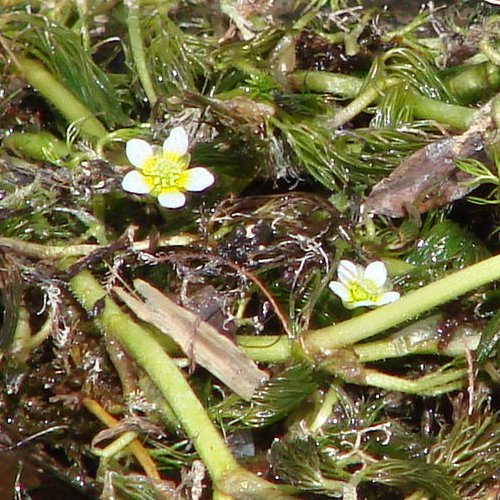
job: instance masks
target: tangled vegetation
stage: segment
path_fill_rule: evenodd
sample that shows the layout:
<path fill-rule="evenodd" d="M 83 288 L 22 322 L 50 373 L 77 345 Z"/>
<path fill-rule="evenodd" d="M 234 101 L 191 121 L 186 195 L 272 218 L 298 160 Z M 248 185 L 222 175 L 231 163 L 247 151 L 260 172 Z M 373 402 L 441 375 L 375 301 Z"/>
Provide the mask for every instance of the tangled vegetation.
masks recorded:
<path fill-rule="evenodd" d="M 68 498 L 183 499 L 454 499 L 497 498 L 499 494 L 498 369 L 500 239 L 500 16 L 491 3 L 461 0 L 438 8 L 432 3 L 412 15 L 345 0 L 247 1 L 138 0 L 8 0 L 0 3 L 0 285 L 3 319 L 0 329 L 0 392 L 2 456 L 14 464 L 12 477 L 1 481 L 16 498 L 53 498 L 63 491 Z"/>

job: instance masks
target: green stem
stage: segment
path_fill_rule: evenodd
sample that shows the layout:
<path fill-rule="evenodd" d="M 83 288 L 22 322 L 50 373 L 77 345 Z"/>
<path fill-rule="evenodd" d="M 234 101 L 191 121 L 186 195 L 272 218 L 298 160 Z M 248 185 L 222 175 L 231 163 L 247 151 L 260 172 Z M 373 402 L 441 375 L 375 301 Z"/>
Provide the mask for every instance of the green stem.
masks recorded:
<path fill-rule="evenodd" d="M 154 89 L 146 61 L 145 51 L 142 38 L 139 16 L 139 4 L 137 0 L 127 0 L 126 3 L 128 9 L 127 22 L 126 20 L 132 53 L 140 80 L 151 107 L 157 102 L 157 95 Z"/>
<path fill-rule="evenodd" d="M 339 398 L 338 387 L 332 384 L 324 396 L 321 404 L 318 409 L 313 415 L 313 417 L 308 427 L 308 431 L 313 434 L 320 432 L 322 427 L 330 421 L 332 413 L 333 408 L 338 402 Z"/>
<path fill-rule="evenodd" d="M 7 237 L 0 237 L 0 247 L 5 247 L 21 254 L 40 259 L 52 259 L 59 260 L 72 257 L 84 256 L 100 249 L 106 248 L 106 245 L 88 244 L 47 245 L 35 243 Z M 183 246 L 187 245 L 196 239 L 192 236 L 187 234 L 185 235 L 180 234 L 176 236 L 161 238 L 157 246 Z M 130 248 L 136 251 L 147 250 L 151 244 L 149 240 L 144 240 L 131 243 Z"/>
<path fill-rule="evenodd" d="M 438 349 L 439 343 L 437 339 L 428 340 L 414 345 L 409 344 L 403 339 L 385 339 L 379 341 L 361 344 L 353 347 L 354 351 L 358 357 L 360 362 L 371 362 L 384 359 L 389 359 L 399 357 L 403 357 L 412 354 L 439 354 Z"/>
<path fill-rule="evenodd" d="M 364 375 L 364 383 L 367 385 L 382 388 L 387 390 L 420 395 L 434 396 L 452 391 L 457 390 L 463 387 L 467 369 L 454 369 L 446 373 L 433 373 L 415 380 L 409 380 L 404 378 L 386 374 L 375 370 L 365 370 Z"/>
<path fill-rule="evenodd" d="M 299 91 L 308 91 L 324 93 L 329 93 L 346 98 L 352 98 L 359 94 L 364 84 L 362 79 L 354 76 L 328 72 L 324 71 L 309 71 L 299 70 L 289 76 L 289 81 L 294 88 Z"/>
<path fill-rule="evenodd" d="M 116 439 L 106 447 L 102 449 L 97 448 L 93 448 L 93 453 L 103 459 L 109 459 L 117 454 L 121 452 L 135 440 L 138 436 L 137 432 L 131 431 L 127 431 L 122 434 Z"/>
<path fill-rule="evenodd" d="M 457 98 L 460 103 L 465 105 L 476 102 L 489 96 L 500 89 L 500 68 L 489 62 L 479 64 L 471 65 L 466 69 L 458 74 L 450 78 L 447 83 L 454 96 Z"/>
<path fill-rule="evenodd" d="M 208 470 L 216 488 L 238 499 L 248 498 L 247 493 L 251 491 L 254 499 L 281 498 L 288 498 L 285 493 L 281 496 L 282 488 L 267 481 L 240 467 L 226 445 L 223 438 L 208 416 L 203 406 L 194 393 L 182 372 L 157 341 L 153 333 L 131 320 L 107 295 L 105 291 L 89 271 L 82 271 L 69 281 L 72 292 L 86 310 L 90 312 L 98 300 L 105 299 L 104 307 L 98 319 L 101 326 L 107 335 L 119 342 L 140 367 L 144 370 L 159 390 L 175 414 Z"/>
<path fill-rule="evenodd" d="M 458 328 L 451 340 L 441 347 L 440 342 L 439 325 L 443 320 L 443 316 L 439 314 L 426 318 L 396 332 L 387 338 L 371 342 L 356 344 L 352 348 L 359 362 L 364 363 L 419 354 L 428 354 L 450 356 L 450 357 L 463 356 L 467 350 L 477 351 L 481 335 L 480 331 L 472 331 L 470 324 Z M 247 336 L 241 335 L 236 337 L 236 342 L 249 358 L 259 363 L 286 363 L 294 359 L 300 359 L 300 352 L 295 343 L 296 341 L 286 336 L 263 335 L 259 336 Z"/>
<path fill-rule="evenodd" d="M 337 128 L 343 125 L 365 110 L 368 106 L 377 100 L 386 89 L 398 83 L 401 80 L 391 77 L 389 78 L 377 79 L 366 86 L 362 92 L 346 106 L 337 113 L 331 123 L 332 128 Z"/>
<path fill-rule="evenodd" d="M 105 306 L 99 318 L 100 323 L 106 333 L 119 342 L 124 348 L 145 371 L 158 388 L 173 410 L 190 438 L 211 475 L 215 483 L 228 473 L 237 470 L 239 466 L 230 452 L 221 436 L 207 415 L 202 405 L 191 389 L 189 384 L 173 361 L 159 345 L 151 332 L 134 322 L 110 299 L 106 297 L 106 293 L 89 271 L 83 271 L 70 280 L 70 286 L 72 291 L 87 311 L 91 311 L 96 301 L 105 298 Z"/>
<path fill-rule="evenodd" d="M 306 332 L 303 338 L 303 347 L 305 352 L 312 356 L 326 350 L 349 346 L 395 326 L 435 307 L 481 286 L 494 281 L 500 279 L 500 255 L 496 255 L 445 277 L 418 290 L 411 292 L 397 301 L 341 323 L 317 330 Z"/>
<path fill-rule="evenodd" d="M 83 103 L 82 103 L 68 90 L 47 70 L 43 64 L 38 61 L 21 56 L 17 56 L 15 60 L 22 75 L 30 85 L 31 85 L 41 94 L 67 119 L 70 124 L 75 124 L 81 133 L 90 140 L 95 140 L 101 138 L 108 133 L 101 123 Z"/>
<path fill-rule="evenodd" d="M 384 339 L 355 345 L 353 349 L 359 361 L 363 363 L 418 354 L 428 354 L 443 355 L 452 357 L 465 355 L 467 350 L 477 351 L 481 335 L 480 329 L 473 329 L 472 325 L 459 326 L 445 345 L 440 345 L 441 338 L 440 329 L 443 319 L 441 313 L 426 318 L 396 332 Z"/>
<path fill-rule="evenodd" d="M 24 158 L 53 162 L 55 163 L 63 157 L 71 153 L 70 149 L 65 142 L 57 138 L 49 132 L 43 131 L 36 133 L 15 132 L 5 138 L 3 141 L 4 146 L 13 151 L 18 155 Z"/>
<path fill-rule="evenodd" d="M 266 363 L 283 363 L 288 361 L 293 358 L 294 345 L 294 341 L 287 336 L 272 335 L 252 336 L 238 335 L 236 339 L 238 345 L 245 353 L 249 358 L 257 362 Z"/>
<path fill-rule="evenodd" d="M 353 76 L 317 71 L 298 71 L 289 76 L 289 80 L 296 90 L 330 93 L 344 97 L 353 99 L 348 105 L 338 112 L 332 123 L 333 128 L 341 126 L 363 111 L 368 106 L 376 101 L 384 90 L 400 82 L 397 78 L 392 77 L 376 80 L 370 84 L 361 92 L 364 83 L 362 79 Z M 407 105 L 412 106 L 415 114 L 419 118 L 435 120 L 461 130 L 468 129 L 476 110 L 461 106 L 449 104 L 417 94 L 416 92 L 408 91 L 408 100 Z M 493 80 L 485 82 L 483 73 L 481 81 L 481 89 L 485 85 L 497 85 L 496 71 L 492 73 L 490 68 L 488 75 Z M 458 89 L 459 76 L 455 76 L 454 84 Z M 467 90 L 474 84 L 469 82 Z M 460 91 L 466 92 L 464 88 L 460 87 Z"/>
<path fill-rule="evenodd" d="M 433 120 L 439 123 L 443 123 L 460 130 L 464 130 L 468 129 L 475 116 L 477 110 L 461 106 L 450 104 L 418 94 L 414 92 L 409 92 L 408 97 L 409 103 L 413 108 L 414 115 L 420 118 Z"/>

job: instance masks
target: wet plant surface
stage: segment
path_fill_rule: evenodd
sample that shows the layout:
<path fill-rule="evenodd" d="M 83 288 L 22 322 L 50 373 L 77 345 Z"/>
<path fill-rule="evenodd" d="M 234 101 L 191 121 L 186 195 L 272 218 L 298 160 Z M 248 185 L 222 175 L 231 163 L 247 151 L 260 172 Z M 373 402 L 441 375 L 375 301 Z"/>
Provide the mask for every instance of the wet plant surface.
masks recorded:
<path fill-rule="evenodd" d="M 91 1 L 26 2 L 11 0 L 0 5 L 0 306 L 0 441 L 2 498 L 239 499 L 455 499 L 498 498 L 499 492 L 498 388 L 500 184 L 499 17 L 494 2 L 463 1 L 421 8 L 380 7 L 378 2 L 225 0 L 219 2 Z"/>

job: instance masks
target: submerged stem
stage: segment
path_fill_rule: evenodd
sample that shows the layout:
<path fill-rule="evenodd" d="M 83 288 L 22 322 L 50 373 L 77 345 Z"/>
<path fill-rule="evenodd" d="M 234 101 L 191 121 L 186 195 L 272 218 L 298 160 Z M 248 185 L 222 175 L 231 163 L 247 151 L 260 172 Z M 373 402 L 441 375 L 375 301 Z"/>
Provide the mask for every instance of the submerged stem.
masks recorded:
<path fill-rule="evenodd" d="M 55 259 L 59 260 L 73 257 L 86 256 L 96 251 L 105 249 L 107 245 L 91 244 L 84 244 L 48 245 L 25 241 L 18 239 L 0 236 L 0 247 L 5 247 L 21 254 L 40 259 Z M 175 236 L 159 238 L 158 246 L 185 246 L 191 243 L 195 240 L 194 236 L 186 234 L 180 234 Z M 132 251 L 145 251 L 150 247 L 151 243 L 148 239 L 140 241 L 133 242 L 129 245 Z"/>
<path fill-rule="evenodd" d="M 151 457 L 138 439 L 136 439 L 130 443 L 130 449 L 143 468 L 145 472 L 151 479 L 160 481 L 161 479 L 155 464 Z M 84 397 L 82 403 L 87 409 L 109 428 L 112 428 L 120 422 L 112 416 L 96 401 L 88 397 Z"/>
<path fill-rule="evenodd" d="M 385 78 L 383 79 L 378 79 L 371 83 L 354 99 L 346 106 L 337 113 L 331 124 L 333 128 L 337 128 L 343 125 L 365 110 L 367 107 L 378 99 L 383 91 L 400 82 L 398 78 Z"/>
<path fill-rule="evenodd" d="M 154 89 L 152 81 L 147 66 L 144 47 L 142 37 L 139 16 L 139 5 L 137 0 L 127 0 L 126 3 L 128 10 L 127 21 L 127 25 L 132 53 L 136 65 L 139 78 L 151 106 L 154 106 L 157 100 L 157 95 Z"/>
<path fill-rule="evenodd" d="M 418 94 L 414 92 L 409 92 L 409 97 L 415 116 L 424 119 L 434 120 L 439 123 L 443 123 L 460 130 L 465 130 L 469 128 L 473 120 L 477 110 L 465 107 L 447 103 Z"/>
<path fill-rule="evenodd" d="M 308 91 L 324 93 L 329 93 L 346 98 L 353 98 L 359 93 L 363 86 L 363 80 L 355 76 L 323 71 L 311 71 L 299 70 L 288 76 L 288 78 L 293 87 L 301 91 Z"/>
<path fill-rule="evenodd" d="M 194 393 L 182 372 L 164 350 L 151 332 L 133 321 L 107 295 L 105 291 L 89 271 L 82 271 L 70 280 L 70 287 L 73 293 L 87 311 L 91 311 L 97 301 L 104 299 L 105 305 L 99 317 L 99 322 L 105 332 L 118 341 L 135 361 L 148 375 L 165 398 L 182 425 L 187 435 L 192 441 L 201 459 L 206 466 L 216 486 L 236 498 L 247 498 L 246 491 L 261 491 L 262 495 L 253 495 L 254 499 L 276 498 L 280 498 L 280 487 L 268 482 L 241 468 L 232 455 L 223 438 L 208 416 L 203 406 Z"/>
<path fill-rule="evenodd" d="M 288 77 L 292 84 L 297 90 L 329 93 L 347 98 L 354 98 L 351 102 L 337 113 L 332 123 L 334 128 L 340 127 L 360 113 L 377 100 L 386 89 L 401 82 L 399 78 L 393 77 L 379 78 L 368 84 L 361 93 L 364 84 L 362 79 L 354 76 L 318 71 L 298 71 Z M 450 104 L 424 96 L 408 89 L 406 105 L 412 107 L 415 115 L 420 118 L 433 120 L 461 130 L 467 129 L 473 119 L 476 110 L 461 106 Z M 480 72 L 480 78 L 473 79 L 469 75 L 466 90 L 475 84 L 488 85 L 488 81 L 484 81 L 484 75 Z M 454 84 L 458 85 L 459 78 L 455 77 Z M 496 84 L 494 80 L 491 84 L 493 88 Z"/>
<path fill-rule="evenodd" d="M 69 90 L 65 88 L 43 64 L 38 61 L 21 56 L 16 56 L 15 61 L 22 75 L 26 81 L 42 94 L 71 124 L 75 124 L 79 131 L 89 139 L 95 140 L 103 137 L 108 133 L 101 123 L 84 104 L 77 99 Z"/>
<path fill-rule="evenodd" d="M 70 280 L 71 290 L 88 312 L 93 308 L 96 301 L 105 298 L 105 306 L 99 318 L 99 322 L 107 334 L 116 339 L 146 372 L 161 392 L 174 411 L 186 432 L 193 442 L 201 458 L 207 467 L 214 481 L 217 481 L 226 474 L 239 468 L 221 436 L 213 425 L 200 402 L 195 396 L 183 374 L 157 342 L 152 333 L 131 320 L 112 300 L 106 297 L 106 293 L 89 271 L 83 271 Z"/>

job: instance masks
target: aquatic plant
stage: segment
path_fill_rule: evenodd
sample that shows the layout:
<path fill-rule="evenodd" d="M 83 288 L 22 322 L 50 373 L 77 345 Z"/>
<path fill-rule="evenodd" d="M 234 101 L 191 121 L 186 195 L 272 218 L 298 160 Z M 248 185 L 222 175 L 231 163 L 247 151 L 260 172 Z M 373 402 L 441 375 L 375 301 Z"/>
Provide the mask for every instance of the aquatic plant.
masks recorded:
<path fill-rule="evenodd" d="M 397 13 L 343 1 L 296 1 L 285 9 L 277 2 L 138 2 L 30 2 L 10 0 L 0 7 L 1 126 L 0 183 L 0 361 L 4 456 L 37 466 L 19 471 L 14 489 L 25 496 L 39 482 L 60 481 L 75 494 L 107 498 L 277 499 L 298 498 L 488 498 L 495 493 L 499 449 L 494 391 L 498 382 L 500 189 L 498 127 L 500 123 L 498 17 L 488 2 L 459 2 L 461 8 L 424 9 L 402 24 Z"/>

